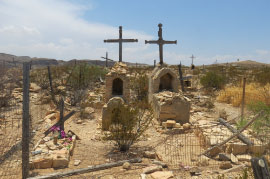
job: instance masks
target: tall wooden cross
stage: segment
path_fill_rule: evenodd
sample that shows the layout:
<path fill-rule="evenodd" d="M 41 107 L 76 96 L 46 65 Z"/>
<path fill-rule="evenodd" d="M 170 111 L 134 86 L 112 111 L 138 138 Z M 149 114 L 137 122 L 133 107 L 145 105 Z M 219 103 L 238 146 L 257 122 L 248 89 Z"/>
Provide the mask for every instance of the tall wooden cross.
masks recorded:
<path fill-rule="evenodd" d="M 125 42 L 138 42 L 138 39 L 123 39 L 122 36 L 122 26 L 119 26 L 119 39 L 112 39 L 104 40 L 105 43 L 119 43 L 119 62 L 122 62 L 122 43 Z"/>
<path fill-rule="evenodd" d="M 192 60 L 192 64 L 193 66 L 193 61 L 196 57 L 192 54 L 192 56 L 190 57 Z"/>
<path fill-rule="evenodd" d="M 177 40 L 173 41 L 169 41 L 163 40 L 162 33 L 162 24 L 160 24 L 162 23 L 158 24 L 159 29 L 158 33 L 159 39 L 157 40 L 151 40 L 149 41 L 145 40 L 145 44 L 155 44 L 159 45 L 159 52 L 160 60 L 160 64 L 163 64 L 163 45 L 168 44 L 177 44 Z"/>

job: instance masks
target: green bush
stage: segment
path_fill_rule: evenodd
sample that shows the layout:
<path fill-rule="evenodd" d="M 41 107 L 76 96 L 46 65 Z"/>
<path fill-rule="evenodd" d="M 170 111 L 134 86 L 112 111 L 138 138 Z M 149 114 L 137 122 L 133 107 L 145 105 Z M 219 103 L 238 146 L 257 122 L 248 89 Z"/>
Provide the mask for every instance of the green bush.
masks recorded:
<path fill-rule="evenodd" d="M 120 151 L 127 151 L 138 139 L 148 127 L 152 119 L 152 114 L 151 110 L 146 110 L 150 107 L 144 106 L 149 104 L 138 101 L 135 105 L 128 104 L 130 105 L 119 104 L 115 109 L 112 114 L 111 118 L 111 122 L 112 122 L 109 128 L 109 133 L 106 133 L 105 138 L 105 140 L 111 140 L 115 142 L 117 146 Z"/>
<path fill-rule="evenodd" d="M 248 105 L 248 109 L 254 113 L 255 114 L 260 113 L 258 112 L 263 111 L 264 113 L 264 115 L 263 115 L 256 120 L 252 125 L 254 131 L 258 134 L 263 134 L 269 130 L 270 128 L 270 105 L 266 105 L 265 103 L 258 101 L 256 102 L 254 102 Z"/>
<path fill-rule="evenodd" d="M 204 76 L 200 79 L 200 83 L 202 84 L 204 88 L 211 89 L 209 88 L 222 89 L 224 87 L 225 83 L 225 77 L 222 76 L 215 73 L 216 72 L 209 71 L 211 72 L 207 72 L 205 76 Z"/>
<path fill-rule="evenodd" d="M 136 95 L 137 99 L 138 100 L 142 101 L 143 100 L 147 100 L 148 92 L 148 78 L 147 74 L 144 73 L 146 72 L 142 72 L 140 73 L 136 73 L 135 77 L 131 79 L 131 86 L 134 91 Z"/>
<path fill-rule="evenodd" d="M 81 63 L 78 65 L 74 66 L 66 80 L 67 80 L 67 85 L 73 88 L 74 89 L 84 89 L 88 87 L 91 83 L 96 82 L 99 78 L 104 79 L 105 76 L 107 72 L 105 69 L 98 66 L 91 66 L 85 63 Z"/>
<path fill-rule="evenodd" d="M 270 77 L 269 79 L 270 73 L 270 67 L 265 67 L 261 69 L 260 69 L 256 75 L 255 76 L 255 81 L 259 83 L 264 86 L 265 85 L 268 83 L 270 83 Z"/>

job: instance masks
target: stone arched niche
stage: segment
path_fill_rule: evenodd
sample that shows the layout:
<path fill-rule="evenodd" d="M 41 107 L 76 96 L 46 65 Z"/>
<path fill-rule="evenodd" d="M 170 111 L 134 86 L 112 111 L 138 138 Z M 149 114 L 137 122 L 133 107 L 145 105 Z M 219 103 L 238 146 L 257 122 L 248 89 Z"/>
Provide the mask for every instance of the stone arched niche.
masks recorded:
<path fill-rule="evenodd" d="M 123 80 L 119 78 L 115 78 L 113 81 L 112 88 L 112 94 L 113 96 L 118 95 L 123 95 Z"/>
<path fill-rule="evenodd" d="M 150 93 L 157 93 L 165 90 L 174 92 L 178 92 L 179 88 L 179 81 L 177 78 L 177 76 L 173 70 L 169 68 L 164 68 L 154 71 L 154 73 L 151 80 L 150 85 L 149 87 L 153 89 L 150 89 Z"/>
<path fill-rule="evenodd" d="M 172 79 L 173 79 L 172 75 L 169 74 L 171 73 L 167 73 L 160 78 L 159 88 L 159 92 L 166 90 L 167 91 L 173 91 L 172 84 Z"/>

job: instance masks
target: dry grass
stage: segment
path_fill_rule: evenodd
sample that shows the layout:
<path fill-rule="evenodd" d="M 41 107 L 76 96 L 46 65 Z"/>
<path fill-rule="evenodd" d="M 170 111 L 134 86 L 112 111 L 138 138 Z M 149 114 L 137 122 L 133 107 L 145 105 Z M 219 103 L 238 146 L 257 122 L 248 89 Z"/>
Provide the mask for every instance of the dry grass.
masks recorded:
<path fill-rule="evenodd" d="M 270 105 L 270 85 L 269 83 L 264 86 L 261 86 L 255 83 L 251 83 L 246 85 L 246 92 L 245 100 L 245 104 L 250 104 L 253 102 L 260 101 L 265 103 L 266 104 Z M 242 103 L 242 99 L 243 87 L 239 85 L 239 86 L 226 87 L 225 89 L 220 92 L 217 98 L 217 101 L 226 103 L 231 104 L 235 107 L 239 107 L 241 104 Z"/>

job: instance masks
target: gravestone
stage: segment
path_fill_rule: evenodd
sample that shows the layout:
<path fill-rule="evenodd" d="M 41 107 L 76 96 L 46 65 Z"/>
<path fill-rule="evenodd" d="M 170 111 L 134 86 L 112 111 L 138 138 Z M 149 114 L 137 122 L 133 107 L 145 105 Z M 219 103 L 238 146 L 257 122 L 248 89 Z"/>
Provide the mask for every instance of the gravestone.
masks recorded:
<path fill-rule="evenodd" d="M 163 45 L 168 44 L 177 44 L 177 41 L 169 41 L 163 40 L 162 27 L 162 23 L 157 26 L 159 27 L 158 36 L 158 40 L 153 41 L 145 41 L 145 43 L 154 44 L 159 45 L 159 49 L 160 63 L 157 65 L 149 76 L 148 100 L 151 105 L 152 105 L 153 109 L 154 117 L 160 121 L 160 124 L 165 121 L 170 120 L 174 120 L 182 124 L 189 122 L 190 110 L 190 103 L 180 94 L 179 90 L 180 82 L 176 72 L 164 63 L 163 56 Z"/>

